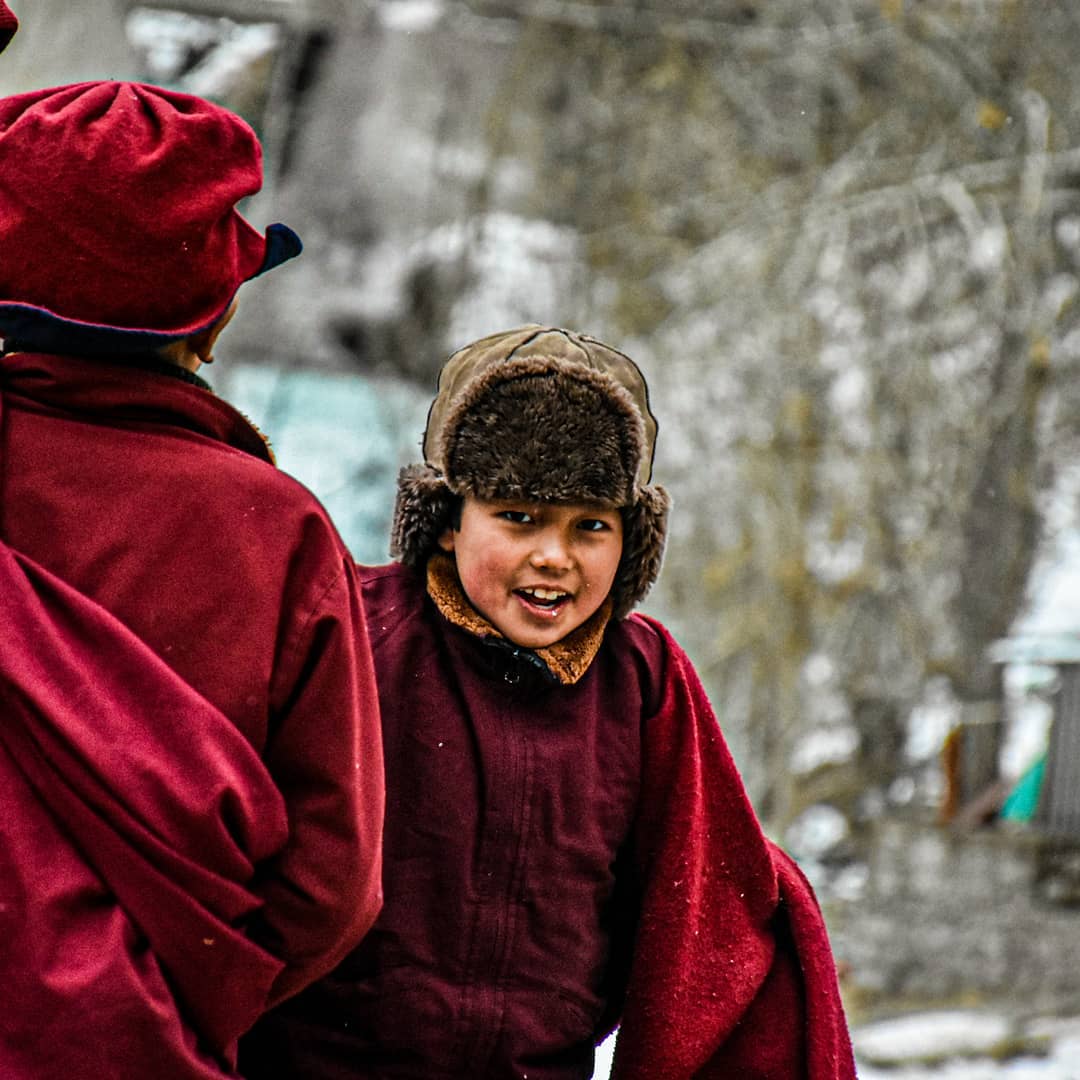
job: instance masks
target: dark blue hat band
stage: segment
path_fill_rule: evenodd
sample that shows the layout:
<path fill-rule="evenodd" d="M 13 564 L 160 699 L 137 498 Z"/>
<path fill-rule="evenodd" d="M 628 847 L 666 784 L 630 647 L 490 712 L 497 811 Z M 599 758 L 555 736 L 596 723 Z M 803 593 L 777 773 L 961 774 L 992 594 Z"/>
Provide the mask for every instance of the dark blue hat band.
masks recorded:
<path fill-rule="evenodd" d="M 150 352 L 212 326 L 228 308 L 234 298 L 231 294 L 215 316 L 202 326 L 179 333 L 91 324 L 67 319 L 45 309 L 31 305 L 14 303 L 0 304 L 0 336 L 9 352 L 15 343 L 20 350 L 95 356 L 107 356 L 111 354 L 134 355 Z M 276 222 L 266 229 L 266 254 L 263 262 L 252 278 L 260 276 L 301 253 L 303 246 L 299 237 L 291 228 Z"/>

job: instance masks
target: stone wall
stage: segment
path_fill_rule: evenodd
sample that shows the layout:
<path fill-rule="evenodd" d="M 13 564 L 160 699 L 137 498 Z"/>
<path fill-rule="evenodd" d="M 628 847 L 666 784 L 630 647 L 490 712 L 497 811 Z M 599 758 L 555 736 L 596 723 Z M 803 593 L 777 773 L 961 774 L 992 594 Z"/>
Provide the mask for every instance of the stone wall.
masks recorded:
<path fill-rule="evenodd" d="M 870 847 L 869 878 L 865 894 L 857 901 L 827 904 L 834 947 L 853 1000 L 863 1003 L 921 1005 L 946 1002 L 986 1003 L 1017 1010 L 1059 1010 L 1080 1005 L 1080 966 L 1077 962 L 1077 945 L 1080 940 L 1080 895 L 1077 888 L 1078 845 L 994 827 L 963 834 L 926 824 L 890 821 L 878 824 Z"/>

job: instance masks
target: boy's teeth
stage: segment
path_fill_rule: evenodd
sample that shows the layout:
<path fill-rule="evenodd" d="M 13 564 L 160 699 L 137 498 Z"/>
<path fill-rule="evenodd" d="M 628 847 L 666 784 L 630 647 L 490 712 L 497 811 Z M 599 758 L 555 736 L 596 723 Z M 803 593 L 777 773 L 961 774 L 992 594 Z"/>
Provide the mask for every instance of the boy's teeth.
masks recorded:
<path fill-rule="evenodd" d="M 559 591 L 550 590 L 539 588 L 534 588 L 522 590 L 538 599 L 551 601 L 559 599 L 566 594 Z"/>

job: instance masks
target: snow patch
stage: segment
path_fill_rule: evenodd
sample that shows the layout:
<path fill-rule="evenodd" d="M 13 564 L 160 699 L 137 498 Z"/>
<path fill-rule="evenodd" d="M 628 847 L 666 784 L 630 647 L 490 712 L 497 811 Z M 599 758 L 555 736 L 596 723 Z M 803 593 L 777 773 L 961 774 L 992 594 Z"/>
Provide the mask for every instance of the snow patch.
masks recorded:
<path fill-rule="evenodd" d="M 789 764 L 791 771 L 798 775 L 805 775 L 824 765 L 842 763 L 851 759 L 859 746 L 860 738 L 858 731 L 850 725 L 816 729 L 799 740 L 792 753 Z"/>
<path fill-rule="evenodd" d="M 910 762 L 928 761 L 939 753 L 946 737 L 959 720 L 959 703 L 953 698 L 947 679 L 936 679 L 927 685 L 922 702 L 915 706 L 909 714 L 905 756 Z"/>
<path fill-rule="evenodd" d="M 867 373 L 857 368 L 849 368 L 837 376 L 833 381 L 829 390 L 829 399 L 832 410 L 840 416 L 864 408 L 869 397 L 869 386 Z"/>
<path fill-rule="evenodd" d="M 853 1032 L 853 1043 L 858 1054 L 875 1065 L 897 1065 L 916 1062 L 929 1062 L 959 1056 L 977 1056 L 989 1054 L 1010 1036 L 1013 1027 L 1006 1017 L 970 1010 L 957 1010 L 937 1013 L 912 1015 L 870 1024 Z"/>
<path fill-rule="evenodd" d="M 203 97 L 222 98 L 259 62 L 272 55 L 280 47 L 282 34 L 280 26 L 272 22 L 241 24 L 226 18 L 211 18 L 174 11 L 160 11 L 147 8 L 135 8 L 125 22 L 126 33 L 134 48 L 141 54 L 148 78 L 162 84 L 174 86 Z"/>
<path fill-rule="evenodd" d="M 785 843 L 792 853 L 800 858 L 813 858 L 825 855 L 846 839 L 850 831 L 846 817 L 836 808 L 826 804 L 816 804 L 802 813 L 788 829 L 785 835 Z"/>
<path fill-rule="evenodd" d="M 393 32 L 412 33 L 429 31 L 439 23 L 445 11 L 445 4 L 440 0 L 389 0 L 378 5 L 377 17 L 382 28 Z"/>

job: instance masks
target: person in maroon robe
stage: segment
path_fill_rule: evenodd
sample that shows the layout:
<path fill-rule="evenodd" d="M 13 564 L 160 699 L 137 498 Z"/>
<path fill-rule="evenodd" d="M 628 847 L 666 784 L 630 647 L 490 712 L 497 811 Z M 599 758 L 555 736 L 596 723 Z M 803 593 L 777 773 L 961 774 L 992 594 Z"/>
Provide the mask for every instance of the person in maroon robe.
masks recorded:
<path fill-rule="evenodd" d="M 241 1042 L 240 1071 L 251 1080 L 297 1077 L 304 1080 L 532 1078 L 582 1080 L 593 1075 L 595 1045 L 618 1026 L 612 1075 L 619 1080 L 850 1080 L 855 1068 L 826 928 L 812 890 L 793 862 L 764 837 L 692 663 L 660 622 L 631 612 L 659 573 L 669 497 L 650 480 L 656 428 L 644 379 L 630 358 L 588 336 L 530 325 L 484 339 L 456 353 L 444 366 L 424 437 L 425 464 L 402 471 L 392 541 L 400 562 L 361 570 L 382 708 L 388 787 L 383 909 L 370 935 L 332 972 L 264 1017 Z"/>
<path fill-rule="evenodd" d="M 234 1076 L 237 1039 L 262 1013 L 334 967 L 371 926 L 379 907 L 384 790 L 378 701 L 356 570 L 325 510 L 307 490 L 276 468 L 267 441 L 197 375 L 233 311 L 239 285 L 300 252 L 299 238 L 281 224 L 258 233 L 235 208 L 261 185 L 261 151 L 252 129 L 234 114 L 198 98 L 132 82 L 94 82 L 0 98 L 0 338 L 0 851 L 0 1076 L 7 1080 L 219 1080 Z"/>

